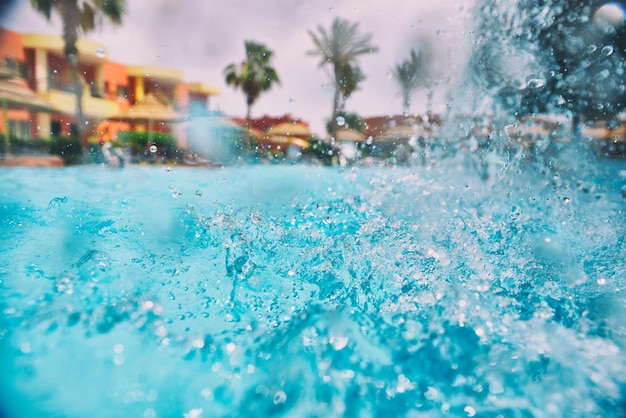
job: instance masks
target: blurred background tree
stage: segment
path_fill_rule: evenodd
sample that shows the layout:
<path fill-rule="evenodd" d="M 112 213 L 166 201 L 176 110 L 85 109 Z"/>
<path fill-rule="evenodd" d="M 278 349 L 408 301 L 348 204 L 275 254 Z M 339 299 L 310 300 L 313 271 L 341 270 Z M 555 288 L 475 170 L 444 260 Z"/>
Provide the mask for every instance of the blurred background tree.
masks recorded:
<path fill-rule="evenodd" d="M 358 57 L 362 55 L 377 52 L 378 48 L 371 44 L 372 35 L 359 33 L 358 23 L 353 23 L 343 18 L 335 18 L 328 32 L 322 25 L 318 26 L 317 33 L 309 30 L 315 49 L 307 52 L 308 55 L 320 56 L 319 67 L 331 66 L 331 77 L 334 89 L 333 108 L 331 119 L 333 121 L 331 134 L 335 133 L 338 126 L 336 121 L 345 105 L 345 101 L 356 88 L 358 83 L 365 78 L 356 64 Z M 342 88 L 344 92 L 342 101 Z M 347 90 L 350 94 L 344 94 Z"/>
<path fill-rule="evenodd" d="M 402 97 L 403 113 L 407 117 L 410 113 L 410 108 L 412 96 L 419 87 L 419 73 L 421 66 L 420 58 L 414 48 L 410 52 L 410 57 L 400 63 L 396 64 L 392 70 L 392 74 L 393 78 L 397 83 L 400 88 L 400 93 Z"/>
<path fill-rule="evenodd" d="M 366 78 L 357 64 L 346 64 L 340 67 L 340 71 L 339 88 L 341 97 L 339 111 L 341 114 L 345 113 L 345 105 L 347 100 L 355 91 L 359 90 L 359 84 Z"/>
<path fill-rule="evenodd" d="M 247 108 L 246 119 L 248 125 L 251 118 L 251 110 L 252 106 L 260 96 L 262 92 L 270 90 L 275 83 L 281 83 L 277 72 L 271 65 L 271 60 L 274 53 L 263 44 L 250 41 L 245 41 L 245 45 L 246 57 L 239 66 L 233 63 L 227 66 L 224 70 L 226 84 L 231 85 L 235 88 L 241 88 L 245 95 Z"/>

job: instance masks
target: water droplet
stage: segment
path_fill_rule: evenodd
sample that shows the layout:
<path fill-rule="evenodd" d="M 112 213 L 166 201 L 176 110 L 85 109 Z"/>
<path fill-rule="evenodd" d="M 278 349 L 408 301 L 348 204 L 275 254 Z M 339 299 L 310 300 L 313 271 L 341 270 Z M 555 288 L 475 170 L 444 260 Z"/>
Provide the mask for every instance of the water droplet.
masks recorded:
<path fill-rule="evenodd" d="M 532 78 L 527 81 L 527 86 L 528 88 L 532 88 L 534 89 L 543 87 L 545 84 L 545 80 L 541 78 Z"/>
<path fill-rule="evenodd" d="M 345 118 L 343 116 L 339 116 L 336 118 L 336 122 L 337 126 L 344 126 L 346 121 L 345 122 Z"/>
<path fill-rule="evenodd" d="M 149 150 L 150 150 L 151 153 L 155 153 L 157 152 L 157 148 L 156 145 L 152 145 Z"/>
<path fill-rule="evenodd" d="M 57 197 L 52 199 L 49 203 L 48 208 L 47 206 L 47 211 L 49 211 L 53 210 L 57 208 L 62 204 L 67 202 L 69 197 L 65 196 L 63 197 Z"/>
<path fill-rule="evenodd" d="M 275 393 L 274 400 L 274 404 L 276 404 L 276 405 L 285 403 L 287 399 L 287 396 L 284 391 L 278 391 Z"/>
<path fill-rule="evenodd" d="M 613 54 L 614 50 L 613 46 L 607 45 L 608 46 L 604 46 L 601 51 L 602 55 L 607 56 L 609 56 Z"/>
<path fill-rule="evenodd" d="M 436 389 L 433 387 L 428 387 L 427 391 L 424 394 L 425 397 L 429 400 L 433 400 L 437 397 L 438 393 L 437 389 Z"/>
<path fill-rule="evenodd" d="M 346 346 L 348 342 L 348 338 L 344 336 L 331 336 L 329 341 L 332 346 L 335 350 L 339 351 L 346 347 Z"/>
<path fill-rule="evenodd" d="M 202 415 L 203 409 L 199 408 L 194 408 L 196 409 L 192 409 L 187 412 L 183 413 L 184 418 L 200 418 Z"/>
<path fill-rule="evenodd" d="M 170 186 L 169 189 L 171 196 L 176 199 L 180 197 L 182 194 L 179 190 L 175 188 Z"/>
<path fill-rule="evenodd" d="M 213 398 L 213 394 L 211 390 L 208 388 L 203 388 L 201 391 L 201 396 L 205 398 L 206 399 L 211 399 Z"/>
<path fill-rule="evenodd" d="M 203 193 L 202 190 L 199 189 L 195 191 L 195 195 L 198 197 L 202 197 Z"/>

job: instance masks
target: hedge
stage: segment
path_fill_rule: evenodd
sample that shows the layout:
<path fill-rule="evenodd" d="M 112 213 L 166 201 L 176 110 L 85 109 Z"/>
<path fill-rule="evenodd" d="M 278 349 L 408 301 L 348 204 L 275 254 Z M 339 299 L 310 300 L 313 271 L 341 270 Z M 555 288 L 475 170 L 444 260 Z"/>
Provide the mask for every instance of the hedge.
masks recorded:
<path fill-rule="evenodd" d="M 172 134 L 159 132 L 152 132 L 152 137 L 150 140 L 148 132 L 139 132 L 123 131 L 118 134 L 117 144 L 121 146 L 130 146 L 135 154 L 144 154 L 153 145 L 157 147 L 157 153 L 166 157 L 173 158 L 179 150 L 178 144 L 176 139 Z"/>

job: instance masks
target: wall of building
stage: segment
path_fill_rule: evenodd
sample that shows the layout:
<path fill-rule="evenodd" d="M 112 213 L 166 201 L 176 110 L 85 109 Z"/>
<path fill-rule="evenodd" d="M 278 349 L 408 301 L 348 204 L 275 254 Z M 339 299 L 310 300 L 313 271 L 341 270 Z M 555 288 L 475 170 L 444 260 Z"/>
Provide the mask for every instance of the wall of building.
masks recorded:
<path fill-rule="evenodd" d="M 79 59 L 79 72 L 84 82 L 83 109 L 91 128 L 90 134 L 100 134 L 98 127 L 113 134 L 108 136 L 116 137 L 120 129 L 129 129 L 132 125 L 136 130 L 147 129 L 141 123 L 133 124 L 118 122 L 102 123 L 106 116 L 116 114 L 110 111 L 112 104 L 122 113 L 138 100 L 137 91 L 141 90 L 142 95 L 151 94 L 155 96 L 162 102 L 167 103 L 180 113 L 185 114 L 190 111 L 190 101 L 206 103 L 209 95 L 217 93 L 190 93 L 189 87 L 184 81 L 179 70 L 156 67 L 137 67 L 131 67 L 118 63 L 106 61 L 106 56 L 97 55 L 98 44 L 81 39 L 87 55 Z M 19 62 L 23 71 L 24 84 L 62 112 L 58 114 L 36 113 L 14 110 L 8 112 L 9 119 L 23 127 L 27 121 L 32 138 L 39 137 L 45 138 L 51 135 L 71 135 L 75 119 L 73 112 L 76 106 L 75 100 L 71 96 L 74 82 L 70 67 L 60 47 L 60 39 L 58 35 L 21 34 L 0 27 L 0 66 L 5 66 L 7 59 Z M 176 134 L 182 147 L 186 144 L 185 133 L 179 124 L 154 123 L 152 127 L 155 131 L 171 131 Z M 5 128 L 0 117 L 0 132 L 4 132 Z"/>
<path fill-rule="evenodd" d="M 2 28 L 0 28 L 0 62 L 4 64 L 7 57 L 23 62 L 26 62 L 22 40 L 22 34 Z"/>

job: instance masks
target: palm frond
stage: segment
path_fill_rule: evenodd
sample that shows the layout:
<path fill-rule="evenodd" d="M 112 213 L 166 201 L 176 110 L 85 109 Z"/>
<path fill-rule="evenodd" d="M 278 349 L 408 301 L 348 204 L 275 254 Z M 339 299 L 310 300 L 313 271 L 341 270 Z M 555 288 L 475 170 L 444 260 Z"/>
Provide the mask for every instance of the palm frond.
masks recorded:
<path fill-rule="evenodd" d="M 88 2 L 83 2 L 82 6 L 82 10 L 78 10 L 80 21 L 80 26 L 83 33 L 89 32 L 95 28 L 96 22 L 96 15 L 97 13 L 93 6 Z"/>
<path fill-rule="evenodd" d="M 241 88 L 246 97 L 246 102 L 250 107 L 257 100 L 261 93 L 270 89 L 276 83 L 281 83 L 277 71 L 269 64 L 274 52 L 270 50 L 263 44 L 252 41 L 245 41 L 245 45 L 246 59 L 238 66 L 232 63 L 224 69 L 226 83 L 236 88 Z"/>
<path fill-rule="evenodd" d="M 125 11 L 125 0 L 92 0 L 96 9 L 100 11 L 108 20 L 115 24 L 120 24 L 122 20 L 122 17 Z"/>
<path fill-rule="evenodd" d="M 49 0 L 30 0 L 31 4 L 34 9 L 42 14 L 48 19 L 50 19 L 52 10 L 53 8 L 53 1 Z"/>

